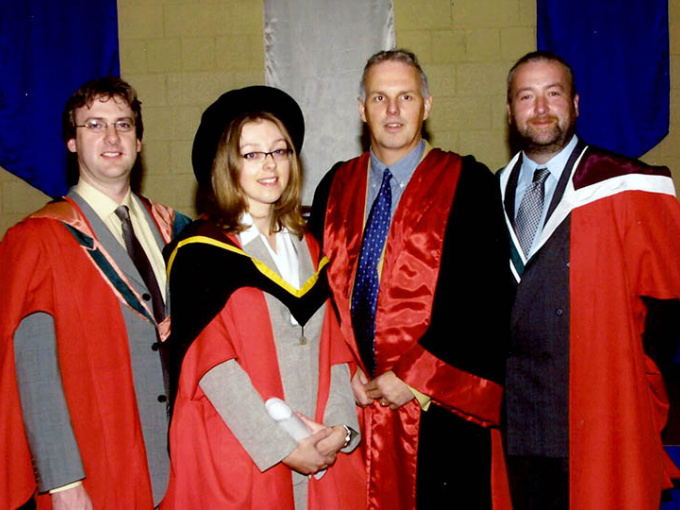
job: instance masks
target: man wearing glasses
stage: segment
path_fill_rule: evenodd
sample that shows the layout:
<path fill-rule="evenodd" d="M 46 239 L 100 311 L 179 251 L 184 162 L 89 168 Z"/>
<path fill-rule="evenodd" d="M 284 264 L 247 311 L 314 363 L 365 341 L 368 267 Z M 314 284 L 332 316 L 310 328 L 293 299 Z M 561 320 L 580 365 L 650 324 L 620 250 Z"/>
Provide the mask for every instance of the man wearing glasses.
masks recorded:
<path fill-rule="evenodd" d="M 142 146 L 143 127 L 140 102 L 131 86 L 118 78 L 110 77 L 88 82 L 72 95 L 64 109 L 62 131 L 67 148 L 77 159 L 80 180 L 65 197 L 50 203 L 9 230 L 0 247 L 0 304 L 3 314 L 0 324 L 3 404 L 0 408 L 3 436 L 0 441 L 6 473 L 0 473 L 1 507 L 16 508 L 38 491 L 38 498 L 50 498 L 54 509 L 87 508 L 152 508 L 158 505 L 165 491 L 169 467 L 166 442 L 168 419 L 164 340 L 170 328 L 165 308 L 165 274 L 161 249 L 188 219 L 174 211 L 130 192 L 130 175 Z"/>

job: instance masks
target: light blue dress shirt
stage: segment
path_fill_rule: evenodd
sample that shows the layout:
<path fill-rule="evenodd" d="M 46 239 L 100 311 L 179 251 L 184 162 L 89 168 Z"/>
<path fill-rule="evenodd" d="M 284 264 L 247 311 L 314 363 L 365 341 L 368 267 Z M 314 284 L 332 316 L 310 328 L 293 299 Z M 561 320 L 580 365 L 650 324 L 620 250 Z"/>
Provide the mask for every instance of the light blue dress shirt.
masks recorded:
<path fill-rule="evenodd" d="M 372 150 L 370 153 L 370 165 L 367 196 L 367 204 L 365 218 L 367 218 L 371 207 L 376 198 L 381 185 L 385 168 L 389 168 L 392 175 L 390 182 L 392 195 L 390 218 L 392 218 L 401 197 L 404 191 L 421 160 L 425 151 L 425 143 L 422 139 L 419 144 L 410 152 L 392 165 L 388 166 L 379 160 Z"/>
<path fill-rule="evenodd" d="M 550 174 L 545 181 L 543 210 L 536 234 L 527 258 L 534 253 L 541 232 L 545 224 L 548 210 L 556 189 L 558 183 L 569 158 L 576 146 L 578 138 L 574 135 L 568 144 L 557 154 L 546 163 L 539 164 L 532 160 L 523 153 L 522 162 L 518 179 L 515 197 L 515 220 L 522 200 L 526 191 L 531 184 L 533 180 L 534 171 L 538 168 L 547 168 Z"/>

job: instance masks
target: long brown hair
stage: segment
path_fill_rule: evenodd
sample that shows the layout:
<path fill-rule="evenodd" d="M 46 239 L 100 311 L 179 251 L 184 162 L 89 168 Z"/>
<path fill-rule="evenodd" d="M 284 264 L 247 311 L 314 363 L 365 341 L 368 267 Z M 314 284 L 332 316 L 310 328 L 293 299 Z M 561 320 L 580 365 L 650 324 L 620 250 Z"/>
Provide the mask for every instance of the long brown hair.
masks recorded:
<path fill-rule="evenodd" d="M 239 184 L 239 175 L 244 162 L 240 149 L 241 133 L 244 125 L 251 122 L 271 121 L 279 128 L 289 149 L 294 152 L 290 155 L 290 175 L 288 183 L 281 196 L 274 205 L 270 230 L 275 233 L 285 226 L 301 239 L 305 224 L 301 214 L 301 194 L 302 184 L 301 165 L 288 131 L 283 123 L 275 116 L 267 112 L 256 112 L 239 116 L 233 119 L 221 136 L 212 166 L 211 181 L 215 206 L 210 218 L 229 233 L 240 233 L 246 229 L 239 221 L 243 213 L 248 211 L 247 200 Z"/>

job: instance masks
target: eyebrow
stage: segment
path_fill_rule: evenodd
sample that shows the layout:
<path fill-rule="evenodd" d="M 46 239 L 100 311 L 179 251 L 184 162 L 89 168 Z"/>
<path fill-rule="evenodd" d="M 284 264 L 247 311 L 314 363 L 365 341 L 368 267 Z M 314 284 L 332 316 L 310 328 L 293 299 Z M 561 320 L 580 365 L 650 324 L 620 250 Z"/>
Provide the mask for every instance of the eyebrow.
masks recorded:
<path fill-rule="evenodd" d="M 396 93 L 396 95 L 411 94 L 416 94 L 420 92 L 415 89 L 406 89 L 408 90 L 403 90 Z M 367 93 L 367 97 L 373 96 L 376 95 L 385 95 L 385 96 L 389 95 L 387 92 L 383 91 L 368 91 Z"/>
<path fill-rule="evenodd" d="M 539 87 L 531 85 L 519 88 L 514 92 L 513 97 L 525 91 L 532 91 L 538 88 L 543 89 L 549 89 L 557 87 L 563 90 L 568 90 L 562 83 L 558 82 L 554 82 L 545 86 L 541 86 Z"/>
<path fill-rule="evenodd" d="M 257 142 L 250 142 L 246 143 L 241 145 L 240 143 L 239 147 L 242 149 L 246 147 L 252 146 L 254 147 L 259 145 L 259 143 Z M 282 138 L 274 140 L 273 144 L 275 144 L 281 142 L 288 144 L 287 143 L 285 139 L 286 138 Z"/>
<path fill-rule="evenodd" d="M 106 117 L 100 116 L 90 116 L 86 117 L 85 121 L 92 120 L 99 120 L 108 121 Z M 134 117 L 127 116 L 123 116 L 125 117 L 118 117 L 117 116 L 116 121 L 124 120 L 128 120 L 132 121 Z"/>

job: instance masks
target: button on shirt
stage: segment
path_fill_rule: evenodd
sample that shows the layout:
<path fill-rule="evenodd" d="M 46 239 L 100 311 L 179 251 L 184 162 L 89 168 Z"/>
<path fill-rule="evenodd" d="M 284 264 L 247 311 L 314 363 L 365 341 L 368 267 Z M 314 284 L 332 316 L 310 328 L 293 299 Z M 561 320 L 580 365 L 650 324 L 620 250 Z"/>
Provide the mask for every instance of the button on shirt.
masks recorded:
<path fill-rule="evenodd" d="M 382 181 L 385 168 L 389 168 L 393 178 L 390 180 L 392 195 L 390 217 L 392 218 L 401 197 L 412 176 L 420 162 L 423 156 L 426 147 L 425 143 L 422 139 L 419 144 L 410 152 L 401 159 L 392 165 L 388 166 L 379 160 L 372 150 L 370 153 L 370 166 L 368 182 L 367 200 L 367 204 L 365 212 L 365 219 L 367 219 L 372 205 L 379 191 Z"/>
<path fill-rule="evenodd" d="M 546 221 L 547 213 L 558 183 L 566 164 L 578 141 L 577 137 L 573 136 L 570 142 L 557 154 L 546 163 L 542 164 L 538 164 L 529 158 L 523 152 L 522 163 L 518 179 L 515 200 L 515 220 L 522 200 L 526 191 L 532 183 L 534 173 L 537 168 L 547 168 L 551 174 L 545 179 L 544 194 L 544 198 L 542 215 L 538 225 L 537 232 L 528 255 L 531 256 L 535 251 L 542 231 Z"/>
<path fill-rule="evenodd" d="M 150 262 L 164 300 L 166 299 L 166 282 L 165 265 L 160 248 L 148 222 L 144 207 L 139 200 L 129 190 L 120 204 L 81 179 L 74 188 L 75 192 L 83 198 L 105 224 L 117 240 L 125 247 L 122 231 L 122 224 L 120 219 L 115 213 L 115 209 L 120 205 L 128 206 L 131 220 L 135 234 L 143 248 Z"/>

